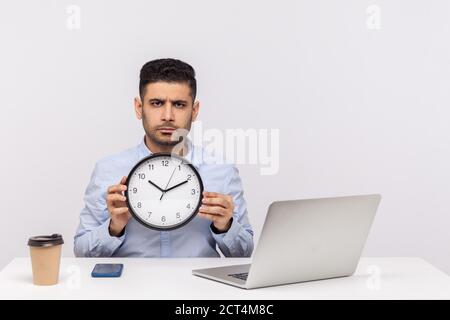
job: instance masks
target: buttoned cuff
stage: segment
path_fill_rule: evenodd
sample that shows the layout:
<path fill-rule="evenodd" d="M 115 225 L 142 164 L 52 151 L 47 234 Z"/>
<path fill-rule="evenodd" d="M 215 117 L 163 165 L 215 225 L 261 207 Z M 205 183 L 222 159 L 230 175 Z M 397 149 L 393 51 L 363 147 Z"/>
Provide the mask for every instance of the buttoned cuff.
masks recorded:
<path fill-rule="evenodd" d="M 101 246 L 101 251 L 110 253 L 112 255 L 122 244 L 125 238 L 126 234 L 126 226 L 124 232 L 122 236 L 118 237 L 117 237 L 110 235 L 109 231 L 109 227 L 111 219 L 112 218 L 109 218 L 99 227 L 98 232 L 98 236 L 97 238 L 99 242 L 100 248 Z"/>
<path fill-rule="evenodd" d="M 213 229 L 213 224 L 211 224 L 211 233 L 214 239 L 215 239 L 219 246 L 219 248 L 223 246 L 224 245 L 231 251 L 232 251 L 235 244 L 235 240 L 237 239 L 239 234 L 243 229 L 242 227 L 237 220 L 232 218 L 232 222 L 230 227 L 229 230 L 223 233 L 215 233 Z"/>

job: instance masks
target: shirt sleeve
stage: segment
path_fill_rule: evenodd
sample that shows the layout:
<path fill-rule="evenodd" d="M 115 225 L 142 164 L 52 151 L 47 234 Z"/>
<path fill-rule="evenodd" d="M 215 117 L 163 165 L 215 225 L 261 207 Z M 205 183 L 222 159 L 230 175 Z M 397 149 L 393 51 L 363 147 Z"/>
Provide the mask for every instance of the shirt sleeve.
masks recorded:
<path fill-rule="evenodd" d="M 111 257 L 117 249 L 122 245 L 126 235 L 126 228 L 124 234 L 120 237 L 114 237 L 109 234 L 110 215 L 107 209 L 106 200 L 106 187 L 102 186 L 101 169 L 97 162 L 94 169 L 84 195 L 84 207 L 81 211 L 80 216 L 80 222 L 74 240 L 74 253 L 76 257 Z"/>
<path fill-rule="evenodd" d="M 249 222 L 246 203 L 244 197 L 244 193 L 242 189 L 242 185 L 238 170 L 233 164 L 230 174 L 227 175 L 229 178 L 224 188 L 225 192 L 233 197 L 234 205 L 234 210 L 230 229 L 224 233 L 216 233 L 212 225 L 211 226 L 211 233 L 221 251 L 225 257 L 250 257 L 253 251 L 254 246 L 253 241 L 253 231 Z"/>

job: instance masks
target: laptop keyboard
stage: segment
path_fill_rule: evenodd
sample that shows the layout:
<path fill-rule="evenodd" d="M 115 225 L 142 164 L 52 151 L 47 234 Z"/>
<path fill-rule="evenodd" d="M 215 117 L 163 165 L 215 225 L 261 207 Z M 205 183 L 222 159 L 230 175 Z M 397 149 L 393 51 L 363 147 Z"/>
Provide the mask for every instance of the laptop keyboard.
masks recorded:
<path fill-rule="evenodd" d="M 246 273 L 241 273 L 233 274 L 229 274 L 229 276 L 239 279 L 246 281 L 248 276 L 248 272 Z"/>

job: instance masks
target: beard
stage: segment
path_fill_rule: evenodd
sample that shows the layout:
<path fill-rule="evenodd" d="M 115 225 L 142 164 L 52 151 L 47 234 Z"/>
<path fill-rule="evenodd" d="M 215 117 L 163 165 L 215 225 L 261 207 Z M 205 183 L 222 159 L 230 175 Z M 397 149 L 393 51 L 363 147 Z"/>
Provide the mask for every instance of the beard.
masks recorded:
<path fill-rule="evenodd" d="M 182 136 L 178 141 L 176 140 L 172 140 L 172 139 L 171 135 L 167 134 L 163 134 L 157 131 L 157 129 L 154 129 L 147 132 L 147 135 L 152 142 L 158 145 L 163 146 L 174 146 L 178 144 L 178 143 L 182 141 Z"/>
<path fill-rule="evenodd" d="M 183 129 L 179 132 L 185 131 L 189 132 L 191 127 L 192 113 L 187 121 L 184 126 L 178 127 L 174 127 L 174 125 L 170 123 L 164 123 L 158 126 L 154 127 L 147 127 L 147 123 L 145 113 L 143 113 L 142 121 L 145 132 L 149 139 L 155 144 L 164 147 L 173 147 L 180 143 L 184 140 L 184 134 L 177 135 L 176 130 Z M 165 134 L 159 131 L 160 127 L 170 127 L 176 129 L 170 134 Z M 174 139 L 175 136 L 179 139 Z"/>

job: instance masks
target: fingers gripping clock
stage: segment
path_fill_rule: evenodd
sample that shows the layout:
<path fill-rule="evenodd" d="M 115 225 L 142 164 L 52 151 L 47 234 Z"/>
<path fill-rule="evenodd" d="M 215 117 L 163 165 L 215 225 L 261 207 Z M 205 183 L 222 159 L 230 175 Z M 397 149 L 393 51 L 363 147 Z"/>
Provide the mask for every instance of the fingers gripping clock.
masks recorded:
<path fill-rule="evenodd" d="M 125 194 L 128 208 L 132 216 L 140 223 L 149 228 L 159 230 L 170 230 L 178 228 L 186 224 L 194 218 L 201 204 L 203 185 L 201 178 L 195 167 L 184 158 L 168 153 L 155 153 L 138 162 L 129 173 L 127 181 L 127 188 Z"/>

